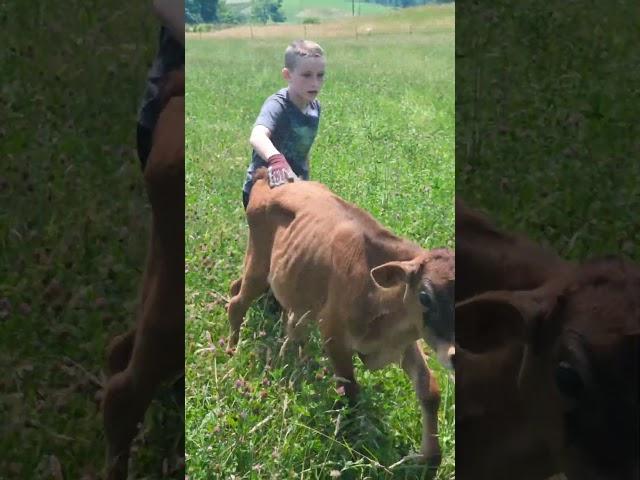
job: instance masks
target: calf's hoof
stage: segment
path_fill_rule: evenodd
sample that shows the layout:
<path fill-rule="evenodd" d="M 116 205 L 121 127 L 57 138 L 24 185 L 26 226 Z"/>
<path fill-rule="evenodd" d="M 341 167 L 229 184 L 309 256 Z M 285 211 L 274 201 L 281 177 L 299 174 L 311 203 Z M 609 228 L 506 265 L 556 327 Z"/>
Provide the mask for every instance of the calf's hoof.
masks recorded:
<path fill-rule="evenodd" d="M 118 457 L 114 458 L 108 457 L 107 460 L 105 480 L 126 480 L 128 476 L 128 459 Z"/>
<path fill-rule="evenodd" d="M 231 332 L 228 339 L 227 346 L 228 344 L 227 352 L 227 354 L 229 350 L 235 350 L 237 347 L 239 340 L 239 332 L 235 333 L 236 332 Z"/>
<path fill-rule="evenodd" d="M 422 476 L 427 480 L 433 480 L 436 476 L 441 459 L 439 455 L 435 456 L 430 456 L 414 453 L 404 457 L 399 461 L 389 467 L 390 471 L 404 464 L 422 465 L 426 476 Z"/>
<path fill-rule="evenodd" d="M 339 397 L 334 403 L 333 410 L 339 410 L 348 407 L 352 408 L 356 407 L 360 398 L 360 389 L 358 384 L 339 384 L 336 389 L 336 393 L 338 393 Z"/>
<path fill-rule="evenodd" d="M 437 470 L 441 464 L 442 456 L 439 451 L 435 453 L 422 454 L 418 455 L 417 458 L 418 462 L 426 466 L 430 470 L 437 471 Z"/>
<path fill-rule="evenodd" d="M 442 459 L 442 458 L 441 454 L 437 454 L 426 457 L 426 462 L 427 466 L 431 469 L 438 469 L 441 463 Z"/>
<path fill-rule="evenodd" d="M 421 459 L 421 463 L 427 464 L 430 467 L 436 468 L 440 466 L 442 458 L 442 454 L 440 446 L 438 439 L 436 435 L 430 435 L 425 438 L 423 437 L 420 453 Z"/>

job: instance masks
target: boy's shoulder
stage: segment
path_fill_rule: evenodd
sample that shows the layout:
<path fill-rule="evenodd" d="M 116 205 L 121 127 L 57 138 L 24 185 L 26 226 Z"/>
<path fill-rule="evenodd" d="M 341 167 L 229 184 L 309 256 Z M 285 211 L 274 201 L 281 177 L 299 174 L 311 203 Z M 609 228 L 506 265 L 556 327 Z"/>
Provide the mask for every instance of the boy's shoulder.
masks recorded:
<path fill-rule="evenodd" d="M 281 116 L 292 117 L 300 117 L 300 111 L 289 98 L 288 88 L 285 87 L 276 92 L 268 97 L 264 102 L 259 115 L 258 120 L 259 121 L 261 117 L 265 117 L 273 118 Z M 319 117 L 321 110 L 320 102 L 316 98 L 309 104 L 309 109 L 304 111 L 302 115 L 314 117 Z"/>
<path fill-rule="evenodd" d="M 270 102 L 276 102 L 282 105 L 286 105 L 288 101 L 288 89 L 285 87 L 276 92 L 268 97 L 265 101 L 265 103 Z"/>

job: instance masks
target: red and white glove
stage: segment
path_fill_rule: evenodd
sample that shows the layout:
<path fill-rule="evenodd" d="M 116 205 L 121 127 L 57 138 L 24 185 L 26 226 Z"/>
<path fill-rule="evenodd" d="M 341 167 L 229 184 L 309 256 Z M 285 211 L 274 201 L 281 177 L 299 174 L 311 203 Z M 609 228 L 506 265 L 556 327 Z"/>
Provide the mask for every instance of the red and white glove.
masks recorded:
<path fill-rule="evenodd" d="M 283 154 L 275 154 L 267 159 L 269 184 L 271 188 L 290 182 L 297 180 L 297 178 Z"/>

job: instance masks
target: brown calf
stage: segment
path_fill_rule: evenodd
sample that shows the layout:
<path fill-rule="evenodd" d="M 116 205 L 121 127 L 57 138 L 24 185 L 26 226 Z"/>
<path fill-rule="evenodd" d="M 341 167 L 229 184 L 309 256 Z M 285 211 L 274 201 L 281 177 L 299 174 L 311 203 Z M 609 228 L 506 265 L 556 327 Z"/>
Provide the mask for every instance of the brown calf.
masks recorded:
<path fill-rule="evenodd" d="M 104 424 L 107 442 L 107 480 L 126 480 L 130 446 L 132 440 L 158 385 L 164 381 L 174 379 L 182 373 L 184 366 L 184 111 L 184 73 L 174 72 L 165 85 L 166 102 L 155 129 L 152 148 L 144 174 L 145 183 L 152 210 L 152 224 L 150 246 L 143 282 L 141 301 L 136 328 L 114 339 L 109 348 L 108 364 L 111 375 L 106 388 L 103 404 Z"/>
<path fill-rule="evenodd" d="M 505 479 L 541 480 L 556 472 L 564 472 L 570 480 L 634 480 L 638 478 L 638 394 L 640 314 L 640 269 L 635 265 L 613 258 L 589 262 L 579 266 L 569 264 L 525 240 L 526 249 L 518 251 L 510 240 L 516 237 L 500 232 L 490 225 L 485 235 L 493 241 L 475 244 L 464 238 L 460 226 L 469 216 L 457 218 L 457 244 L 465 245 L 466 258 L 485 253 L 498 261 L 468 280 L 471 285 L 468 291 L 480 292 L 486 290 L 482 284 L 472 284 L 479 279 L 490 279 L 489 288 L 500 288 L 504 291 L 488 291 L 456 304 L 456 411 L 457 479 Z M 520 274 L 508 279 L 510 272 L 532 272 L 530 276 Z M 501 245 L 506 251 L 491 251 L 490 245 Z M 483 259 L 475 258 L 474 265 L 482 265 Z M 531 289 L 517 291 L 518 287 Z"/>
<path fill-rule="evenodd" d="M 237 343 L 244 316 L 251 303 L 270 286 L 277 300 L 288 313 L 287 339 L 300 340 L 309 321 L 317 321 L 339 385 L 343 387 L 349 399 L 354 401 L 358 392 L 352 359 L 353 353 L 358 353 L 366 367 L 372 369 L 382 368 L 392 362 L 400 363 L 412 381 L 423 412 L 422 460 L 435 466 L 439 465 L 441 452 L 437 437 L 437 412 L 439 404 L 439 388 L 428 368 L 417 340 L 423 337 L 438 354 L 442 363 L 450 367 L 453 339 L 454 254 L 446 249 L 426 250 L 387 231 L 369 214 L 340 198 L 324 186 L 315 182 L 295 182 L 270 190 L 264 169 L 257 172 L 247 211 L 250 232 L 242 279 L 232 286 L 233 297 L 228 308 L 232 344 Z"/>

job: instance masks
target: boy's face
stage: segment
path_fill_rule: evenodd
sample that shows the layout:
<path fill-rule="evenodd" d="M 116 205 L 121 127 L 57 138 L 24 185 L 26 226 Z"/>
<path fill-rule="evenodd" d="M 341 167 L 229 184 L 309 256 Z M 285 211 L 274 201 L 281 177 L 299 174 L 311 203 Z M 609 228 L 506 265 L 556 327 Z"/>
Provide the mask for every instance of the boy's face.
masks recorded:
<path fill-rule="evenodd" d="M 306 57 L 298 60 L 296 67 L 292 70 L 285 68 L 282 71 L 284 79 L 288 82 L 290 94 L 294 97 L 294 102 L 305 105 L 312 101 L 316 98 L 324 83 L 325 61 L 324 57 Z"/>

